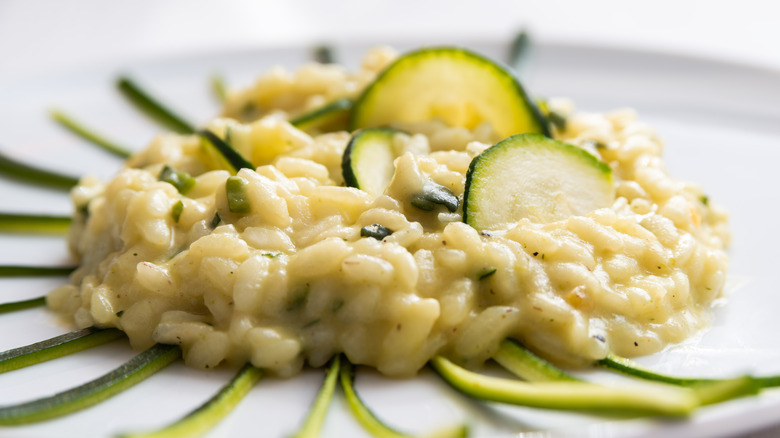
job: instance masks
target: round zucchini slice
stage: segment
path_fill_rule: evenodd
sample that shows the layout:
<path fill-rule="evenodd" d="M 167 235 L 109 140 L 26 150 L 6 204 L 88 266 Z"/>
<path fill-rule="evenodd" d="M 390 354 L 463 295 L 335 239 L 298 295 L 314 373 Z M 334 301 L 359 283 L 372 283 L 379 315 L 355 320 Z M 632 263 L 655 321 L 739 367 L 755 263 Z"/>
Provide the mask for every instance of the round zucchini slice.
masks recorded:
<path fill-rule="evenodd" d="M 355 102 L 350 119 L 350 130 L 370 127 L 387 126 L 394 122 L 412 123 L 440 119 L 449 125 L 471 129 L 484 122 L 489 122 L 501 139 L 517 133 L 532 133 L 549 134 L 541 116 L 514 75 L 498 64 L 477 54 L 463 49 L 446 47 L 424 49 L 407 54 L 399 58 L 379 75 L 372 84 L 367 87 Z"/>
<path fill-rule="evenodd" d="M 540 223 L 547 223 L 563 219 L 572 215 L 585 215 L 594 210 L 612 205 L 615 195 L 610 167 L 583 149 L 536 134 L 520 134 L 508 138 L 487 149 L 473 160 L 466 176 L 463 212 L 463 221 L 479 230 L 501 229 L 524 218 Z"/>
<path fill-rule="evenodd" d="M 374 128 L 361 130 L 354 133 L 345 150 L 342 160 L 342 173 L 347 186 L 359 188 L 374 197 L 382 195 L 392 178 L 395 170 L 394 163 L 396 156 L 393 146 L 393 137 L 403 131 L 390 128 Z"/>

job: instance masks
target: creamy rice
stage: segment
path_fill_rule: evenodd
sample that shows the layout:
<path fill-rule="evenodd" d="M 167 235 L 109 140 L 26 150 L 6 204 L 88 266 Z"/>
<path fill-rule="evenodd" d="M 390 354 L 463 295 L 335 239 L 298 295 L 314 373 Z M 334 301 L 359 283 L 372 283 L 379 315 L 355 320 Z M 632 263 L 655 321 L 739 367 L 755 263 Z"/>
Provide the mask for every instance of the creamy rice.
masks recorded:
<path fill-rule="evenodd" d="M 82 263 L 69 284 L 49 294 L 49 306 L 72 317 L 78 326 L 115 326 L 126 332 L 134 348 L 145 348 L 157 342 L 181 344 L 187 364 L 202 368 L 247 361 L 281 375 L 293 375 L 306 363 L 320 367 L 334 354 L 342 351 L 355 363 L 369 365 L 388 375 L 412 375 L 434 355 L 443 354 L 467 365 L 477 365 L 492 356 L 501 340 L 510 336 L 557 363 L 584 364 L 613 352 L 625 356 L 649 354 L 689 336 L 707 324 L 713 300 L 721 294 L 726 274 L 727 215 L 707 200 L 699 186 L 674 180 L 664 170 L 659 137 L 629 109 L 603 114 L 577 112 L 567 100 L 550 100 L 550 108 L 568 118 L 565 130 L 555 132 L 555 138 L 586 149 L 612 167 L 617 197 L 612 206 L 544 225 L 523 219 L 507 229 L 480 233 L 461 221 L 461 212 L 417 210 L 408 201 L 428 178 L 463 196 L 465 175 L 472 158 L 499 139 L 486 123 L 470 131 L 433 122 L 399 127 L 411 134 L 395 137 L 396 173 L 384 195 L 374 198 L 355 188 L 344 187 L 340 164 L 350 133 L 340 132 L 311 136 L 286 121 L 336 98 L 356 96 L 395 55 L 390 49 L 370 51 L 361 70 L 354 74 L 335 66 L 307 65 L 293 75 L 277 68 L 263 76 L 251 89 L 232 94 L 223 115 L 206 126 L 220 136 L 230 129 L 231 144 L 258 167 L 237 172 L 246 183 L 252 209 L 248 214 L 229 212 L 224 185 L 230 173 L 212 169 L 198 136 L 160 135 L 109 183 L 86 177 L 72 194 L 77 211 L 68 241 Z M 197 183 L 186 196 L 157 178 L 165 164 L 195 176 Z M 394 231 L 382 240 L 360 236 L 360 228 L 378 223 Z M 177 222 L 171 212 L 180 201 L 183 208 Z"/>

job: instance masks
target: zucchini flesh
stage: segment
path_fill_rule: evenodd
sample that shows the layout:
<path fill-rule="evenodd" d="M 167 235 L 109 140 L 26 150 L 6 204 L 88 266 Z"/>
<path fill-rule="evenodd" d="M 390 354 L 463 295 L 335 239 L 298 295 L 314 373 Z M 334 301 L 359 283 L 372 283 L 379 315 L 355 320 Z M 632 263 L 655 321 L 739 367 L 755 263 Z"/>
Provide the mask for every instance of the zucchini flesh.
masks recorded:
<path fill-rule="evenodd" d="M 379 75 L 372 84 L 367 87 L 356 101 L 350 119 L 350 130 L 371 127 L 385 126 L 395 122 L 412 123 L 440 119 L 449 125 L 472 129 L 484 122 L 489 122 L 501 139 L 517 133 L 533 133 L 548 134 L 545 124 L 515 76 L 503 67 L 484 57 L 460 48 L 443 47 L 424 49 L 407 54 L 399 58 Z"/>
<path fill-rule="evenodd" d="M 346 185 L 358 188 L 375 197 L 382 195 L 392 178 L 395 170 L 394 163 L 396 156 L 393 146 L 393 137 L 402 132 L 395 129 L 387 128 L 362 129 L 353 135 L 345 150 L 342 161 L 342 172 Z"/>
<path fill-rule="evenodd" d="M 325 379 L 317 396 L 309 411 L 306 419 L 300 430 L 291 437 L 296 438 L 317 438 L 319 435 L 338 382 L 340 367 L 340 355 L 336 355 L 331 361 L 326 371 Z"/>
<path fill-rule="evenodd" d="M 149 432 L 131 433 L 120 434 L 119 437 L 126 438 L 166 438 L 199 437 L 203 435 L 215 426 L 232 411 L 262 377 L 262 371 L 247 363 L 231 380 L 228 384 L 222 387 L 218 393 L 196 409 L 181 419 L 159 430 Z"/>
<path fill-rule="evenodd" d="M 48 267 L 26 266 L 0 266 L 0 277 L 22 277 L 35 276 L 39 277 L 60 276 L 66 276 L 72 273 L 77 267 L 64 266 L 62 267 Z"/>
<path fill-rule="evenodd" d="M 45 234 L 64 234 L 67 232 L 71 222 L 71 218 L 67 216 L 35 215 L 4 213 L 0 213 L 0 232 L 5 232 Z"/>
<path fill-rule="evenodd" d="M 124 96 L 141 111 L 159 124 L 176 132 L 183 134 L 192 134 L 196 132 L 194 126 L 183 118 L 176 114 L 145 91 L 134 81 L 127 77 L 120 77 L 117 83 L 117 87 Z"/>
<path fill-rule="evenodd" d="M 585 382 L 567 381 L 537 382 L 532 383 L 486 376 L 469 371 L 458 366 L 439 355 L 431 360 L 431 365 L 451 386 L 472 397 L 478 399 L 547 409 L 604 411 L 613 413 L 624 412 L 670 416 L 688 416 L 700 405 L 699 399 L 694 391 L 689 388 L 647 383 L 637 387 L 618 388 L 601 386 Z"/>
<path fill-rule="evenodd" d="M 7 372 L 51 360 L 99 345 L 121 337 L 123 333 L 116 329 L 102 329 L 92 327 L 78 330 L 29 345 L 5 351 L 0 354 L 0 373 Z"/>
<path fill-rule="evenodd" d="M 40 168 L 29 165 L 14 159 L 4 154 L 0 153 L 0 174 L 12 178 L 28 183 L 36 184 L 62 190 L 68 190 L 79 183 L 79 178 Z"/>
<path fill-rule="evenodd" d="M 90 129 L 74 119 L 64 112 L 59 110 L 52 110 L 50 115 L 54 121 L 64 128 L 83 139 L 100 148 L 122 158 L 129 158 L 133 153 L 127 148 L 107 139 L 101 135 Z"/>
<path fill-rule="evenodd" d="M 97 379 L 71 389 L 56 394 L 52 396 L 14 405 L 0 407 L 0 425 L 18 425 L 38 422 L 60 417 L 90 407 L 131 387 L 145 379 L 180 357 L 181 353 L 177 346 L 157 344 L 136 356 L 121 366 Z"/>
<path fill-rule="evenodd" d="M 311 134 L 316 134 L 346 130 L 348 126 L 348 121 L 353 102 L 349 99 L 345 98 L 341 98 L 290 120 L 290 123 L 297 128 Z"/>
<path fill-rule="evenodd" d="M 463 221 L 479 230 L 502 228 L 514 223 L 524 217 L 542 223 L 557 221 L 572 215 L 584 215 L 594 210 L 612 205 L 616 196 L 610 168 L 582 149 L 535 134 L 520 134 L 508 138 L 489 148 L 473 159 L 466 176 L 463 212 Z"/>

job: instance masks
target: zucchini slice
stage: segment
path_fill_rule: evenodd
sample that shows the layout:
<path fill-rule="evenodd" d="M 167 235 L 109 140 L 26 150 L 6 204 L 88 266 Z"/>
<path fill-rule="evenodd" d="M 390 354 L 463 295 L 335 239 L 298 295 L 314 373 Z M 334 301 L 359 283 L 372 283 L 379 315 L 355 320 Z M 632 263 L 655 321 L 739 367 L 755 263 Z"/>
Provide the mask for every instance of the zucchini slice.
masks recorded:
<path fill-rule="evenodd" d="M 346 129 L 350 111 L 353 104 L 351 100 L 346 98 L 341 98 L 299 116 L 289 121 L 293 126 L 310 134 L 315 134 L 345 130 Z"/>
<path fill-rule="evenodd" d="M 350 119 L 351 130 L 369 127 L 385 126 L 395 122 L 412 123 L 440 119 L 449 125 L 471 129 L 484 122 L 489 122 L 501 139 L 517 133 L 533 133 L 548 134 L 545 123 L 532 102 L 515 76 L 502 66 L 475 53 L 460 48 L 442 47 L 424 49 L 407 54 L 399 58 L 379 75 L 372 84 L 367 87 L 356 101 Z"/>
<path fill-rule="evenodd" d="M 362 129 L 353 135 L 345 150 L 342 161 L 342 172 L 345 182 L 349 186 L 358 188 L 368 193 L 373 197 L 377 197 L 383 194 L 385 189 L 392 179 L 395 170 L 394 163 L 396 156 L 393 146 L 393 139 L 396 134 L 402 133 L 402 131 L 390 128 Z"/>
<path fill-rule="evenodd" d="M 463 221 L 479 230 L 500 228 L 524 217 L 541 224 L 563 219 L 571 215 L 584 215 L 599 208 L 610 206 L 616 197 L 610 167 L 582 149 L 535 134 L 520 134 L 508 138 L 487 149 L 473 160 L 466 176 L 463 212 Z"/>

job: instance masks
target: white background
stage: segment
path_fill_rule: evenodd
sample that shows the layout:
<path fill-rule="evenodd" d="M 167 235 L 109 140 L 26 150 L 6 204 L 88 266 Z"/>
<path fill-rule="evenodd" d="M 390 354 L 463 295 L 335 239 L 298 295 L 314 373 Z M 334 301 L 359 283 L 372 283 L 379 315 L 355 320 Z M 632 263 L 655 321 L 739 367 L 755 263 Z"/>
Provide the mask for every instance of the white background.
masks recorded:
<path fill-rule="evenodd" d="M 325 41 L 348 41 L 367 37 L 376 40 L 405 38 L 424 41 L 428 37 L 457 36 L 461 38 L 508 38 L 521 28 L 528 28 L 539 40 L 587 43 L 648 49 L 719 58 L 780 68 L 780 28 L 777 24 L 780 4 L 772 0 L 592 0 L 584 1 L 544 0 L 540 1 L 486 0 L 466 2 L 439 0 L 250 1 L 160 0 L 0 0 L 0 78 L 40 73 L 44 71 L 88 66 L 93 63 L 114 63 L 140 56 L 161 55 L 217 49 L 307 44 Z"/>

